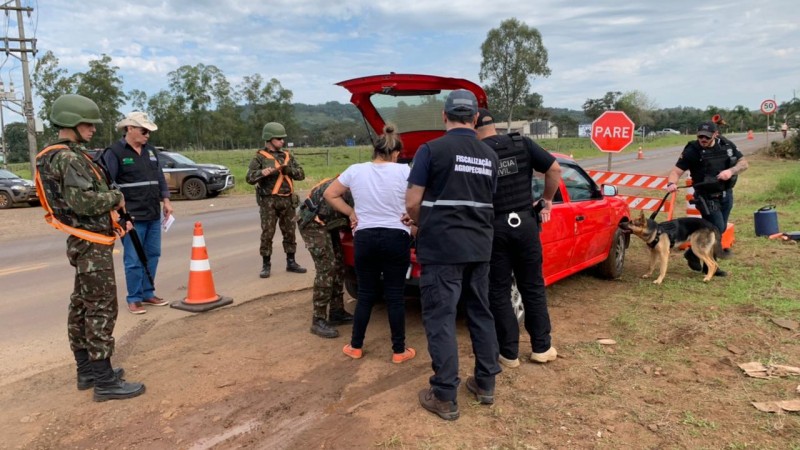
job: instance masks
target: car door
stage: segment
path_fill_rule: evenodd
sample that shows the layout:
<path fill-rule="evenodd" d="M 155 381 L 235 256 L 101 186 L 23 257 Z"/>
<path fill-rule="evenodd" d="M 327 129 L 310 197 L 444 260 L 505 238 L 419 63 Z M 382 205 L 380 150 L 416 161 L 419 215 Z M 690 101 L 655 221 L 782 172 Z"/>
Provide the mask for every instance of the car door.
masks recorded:
<path fill-rule="evenodd" d="M 563 182 L 554 197 L 550 221 L 541 225 L 540 234 L 543 251 L 543 274 L 546 286 L 564 277 L 569 268 L 575 240 L 574 224 L 574 212 L 570 205 L 566 202 L 563 193 Z M 544 175 L 535 171 L 532 183 L 532 190 L 534 201 L 540 200 L 544 190 Z"/>
<path fill-rule="evenodd" d="M 562 179 L 574 216 L 574 222 L 575 240 L 570 265 L 573 271 L 581 270 L 602 261 L 605 257 L 612 237 L 611 233 L 615 230 L 616 225 L 611 223 L 615 215 L 610 213 L 610 206 L 608 200 L 604 197 L 595 183 L 581 168 L 576 165 L 563 164 L 562 169 Z"/>

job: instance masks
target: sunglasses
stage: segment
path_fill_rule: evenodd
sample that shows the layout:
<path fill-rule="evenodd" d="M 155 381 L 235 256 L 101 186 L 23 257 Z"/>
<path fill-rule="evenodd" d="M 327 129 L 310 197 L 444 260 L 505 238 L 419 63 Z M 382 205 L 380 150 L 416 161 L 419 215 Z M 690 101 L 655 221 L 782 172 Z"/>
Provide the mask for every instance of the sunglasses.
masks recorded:
<path fill-rule="evenodd" d="M 709 140 L 713 138 L 706 136 L 702 135 L 698 135 L 697 138 L 697 140 Z"/>
<path fill-rule="evenodd" d="M 271 139 L 285 141 L 285 138 L 283 137 L 276 137 Z"/>
<path fill-rule="evenodd" d="M 139 127 L 140 133 L 143 135 L 149 135 L 150 131 L 149 129 L 141 127 Z"/>

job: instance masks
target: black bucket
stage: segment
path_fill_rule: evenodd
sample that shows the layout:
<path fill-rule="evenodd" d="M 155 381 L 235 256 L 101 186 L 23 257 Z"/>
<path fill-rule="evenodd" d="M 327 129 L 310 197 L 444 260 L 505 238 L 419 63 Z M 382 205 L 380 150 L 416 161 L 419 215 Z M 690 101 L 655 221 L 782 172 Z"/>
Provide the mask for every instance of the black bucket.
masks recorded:
<path fill-rule="evenodd" d="M 754 212 L 754 224 L 756 236 L 769 236 L 780 232 L 779 231 L 777 213 L 775 209 L 775 205 L 767 205 Z"/>

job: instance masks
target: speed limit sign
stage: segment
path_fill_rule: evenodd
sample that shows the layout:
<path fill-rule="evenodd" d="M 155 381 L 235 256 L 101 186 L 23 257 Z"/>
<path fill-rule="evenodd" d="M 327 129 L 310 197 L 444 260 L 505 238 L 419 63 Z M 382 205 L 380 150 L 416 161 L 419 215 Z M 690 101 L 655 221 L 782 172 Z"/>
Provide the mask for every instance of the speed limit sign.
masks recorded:
<path fill-rule="evenodd" d="M 765 99 L 761 104 L 760 109 L 764 114 L 769 115 L 775 112 L 777 108 L 777 105 L 775 101 L 770 99 Z"/>

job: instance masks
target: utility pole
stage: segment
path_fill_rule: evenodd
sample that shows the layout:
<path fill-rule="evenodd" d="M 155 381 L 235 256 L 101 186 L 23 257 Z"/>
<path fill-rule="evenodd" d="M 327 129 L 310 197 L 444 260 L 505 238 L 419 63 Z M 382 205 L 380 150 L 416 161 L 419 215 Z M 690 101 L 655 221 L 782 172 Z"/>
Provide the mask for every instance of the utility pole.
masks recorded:
<path fill-rule="evenodd" d="M 36 39 L 25 39 L 23 20 L 23 11 L 30 17 L 33 10 L 31 7 L 22 7 L 19 0 L 14 0 L 11 7 L 12 1 L 8 0 L 0 8 L 8 16 L 10 11 L 16 11 L 19 34 L 19 38 L 11 38 L 6 36 L 0 48 L 5 51 L 6 55 L 18 56 L 14 53 L 19 53 L 19 58 L 22 64 L 24 93 L 23 104 L 23 113 L 26 119 L 28 140 L 30 167 L 31 165 L 31 178 L 35 177 L 36 169 L 35 158 L 38 151 L 36 139 L 34 114 L 32 100 L 31 83 L 28 62 L 28 53 L 36 54 Z M 19 47 L 15 48 L 9 47 L 11 43 L 17 43 Z M 32 44 L 29 50 L 27 43 Z"/>

